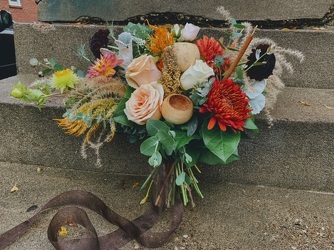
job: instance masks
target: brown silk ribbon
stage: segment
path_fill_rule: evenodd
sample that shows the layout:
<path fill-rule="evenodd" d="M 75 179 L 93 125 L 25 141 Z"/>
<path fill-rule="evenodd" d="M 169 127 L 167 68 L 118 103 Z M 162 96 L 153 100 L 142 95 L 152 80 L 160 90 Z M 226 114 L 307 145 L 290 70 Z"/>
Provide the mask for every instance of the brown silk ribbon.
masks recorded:
<path fill-rule="evenodd" d="M 169 239 L 172 233 L 178 228 L 181 223 L 184 209 L 182 203 L 178 201 L 170 210 L 171 214 L 171 224 L 169 230 L 162 232 L 149 232 L 153 225 L 157 223 L 159 216 L 159 212 L 157 208 L 153 206 L 141 216 L 131 221 L 119 215 L 112 210 L 100 199 L 91 193 L 84 191 L 74 190 L 60 194 L 51 200 L 35 215 L 28 220 L 20 224 L 8 231 L 0 235 L 0 249 L 3 249 L 13 243 L 29 230 L 34 223 L 39 219 L 44 211 L 57 207 L 68 206 L 60 209 L 51 221 L 47 232 L 49 240 L 56 250 L 114 250 L 118 249 L 134 239 L 145 247 L 154 248 L 163 246 Z M 95 229 L 89 219 L 85 211 L 76 206 L 87 208 L 95 212 L 111 223 L 119 227 L 116 231 L 106 235 L 98 237 Z M 58 232 L 60 227 L 69 223 L 78 224 L 86 228 L 82 238 L 66 241 L 58 241 Z"/>

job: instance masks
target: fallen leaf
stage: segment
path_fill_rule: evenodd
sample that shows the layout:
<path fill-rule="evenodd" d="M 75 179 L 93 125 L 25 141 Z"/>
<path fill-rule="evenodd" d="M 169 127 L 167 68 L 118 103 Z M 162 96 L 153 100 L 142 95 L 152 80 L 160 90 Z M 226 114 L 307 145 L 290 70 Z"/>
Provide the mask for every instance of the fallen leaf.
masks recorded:
<path fill-rule="evenodd" d="M 148 196 L 146 196 L 140 201 L 140 205 L 142 205 L 146 203 L 148 199 Z"/>
<path fill-rule="evenodd" d="M 45 170 L 43 168 L 39 167 L 37 169 L 37 173 L 41 173 Z"/>
<path fill-rule="evenodd" d="M 12 193 L 14 193 L 18 191 L 19 189 L 17 186 L 17 184 L 15 184 L 10 191 Z"/>
<path fill-rule="evenodd" d="M 310 104 L 304 101 L 300 100 L 299 103 L 305 106 L 312 106 Z"/>
<path fill-rule="evenodd" d="M 139 186 L 139 182 L 134 182 L 132 186 L 134 188 L 138 187 Z"/>
<path fill-rule="evenodd" d="M 334 110 L 334 107 L 329 106 L 325 104 L 324 105 L 327 109 Z"/>
<path fill-rule="evenodd" d="M 68 233 L 68 231 L 66 227 L 65 226 L 61 226 L 58 232 L 58 236 L 66 236 Z"/>

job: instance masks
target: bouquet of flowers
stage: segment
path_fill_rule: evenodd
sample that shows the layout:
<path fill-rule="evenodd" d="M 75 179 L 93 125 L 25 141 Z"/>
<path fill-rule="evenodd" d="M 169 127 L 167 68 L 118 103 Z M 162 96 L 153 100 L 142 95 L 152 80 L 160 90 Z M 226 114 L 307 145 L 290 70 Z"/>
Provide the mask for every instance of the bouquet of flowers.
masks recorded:
<path fill-rule="evenodd" d="M 152 170 L 142 187 L 148 189 L 142 203 L 152 196 L 155 206 L 172 206 L 179 196 L 186 206 L 189 202 L 194 206 L 193 192 L 203 198 L 196 176 L 200 171 L 199 164 L 220 165 L 227 164 L 238 159 L 238 146 L 243 134 L 250 132 L 258 133 L 253 116 L 265 110 L 270 120 L 269 110 L 273 107 L 278 93 L 284 86 L 280 78 L 284 69 L 292 72 L 292 66 L 286 59 L 285 55 L 293 55 L 302 61 L 303 57 L 300 52 L 279 47 L 269 39 L 253 38 L 257 28 L 248 23 L 238 23 L 228 16 L 229 27 L 223 34 L 224 38 L 218 38 L 201 34 L 201 28 L 191 23 L 159 26 L 153 25 L 147 21 L 143 24 L 128 23 L 117 36 L 114 28 L 99 29 L 89 41 L 91 51 L 96 57 L 95 61 L 90 59 L 82 47 L 76 52 L 92 63 L 86 73 L 74 68 L 65 69 L 52 59 L 39 62 L 36 58 L 29 61 L 33 65 L 45 65 L 42 75 L 53 74 L 28 87 L 20 83 L 11 91 L 11 96 L 30 102 L 36 102 L 41 108 L 47 99 L 56 95 L 64 95 L 66 99 L 66 111 L 61 119 L 54 119 L 70 134 L 76 136 L 85 135 L 85 145 L 93 144 L 92 138 L 97 137 L 99 142 L 110 142 L 117 132 L 127 133 L 130 142 L 140 142 L 140 152 L 147 157 Z"/>

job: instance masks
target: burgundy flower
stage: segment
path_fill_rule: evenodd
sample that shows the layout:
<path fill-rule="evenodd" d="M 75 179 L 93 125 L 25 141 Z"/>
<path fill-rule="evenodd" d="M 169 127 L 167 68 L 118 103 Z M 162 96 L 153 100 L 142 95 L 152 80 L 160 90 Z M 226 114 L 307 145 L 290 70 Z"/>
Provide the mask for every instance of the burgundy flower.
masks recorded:
<path fill-rule="evenodd" d="M 274 54 L 270 53 L 266 53 L 270 45 L 262 44 L 258 46 L 257 45 L 256 49 L 252 49 L 252 53 L 247 57 L 248 61 L 246 64 L 246 74 L 252 79 L 256 79 L 254 80 L 260 81 L 267 78 L 271 75 L 273 74 L 273 70 L 275 66 L 276 59 Z M 256 62 L 256 50 L 260 50 L 259 58 L 258 62 L 265 62 L 265 64 L 252 66 L 251 65 Z"/>
<path fill-rule="evenodd" d="M 100 48 L 107 48 L 107 44 L 111 44 L 111 40 L 108 37 L 110 33 L 111 32 L 107 29 L 100 29 L 90 38 L 89 45 L 90 43 L 90 48 L 92 52 L 96 58 L 100 58 L 101 53 L 100 52 Z"/>

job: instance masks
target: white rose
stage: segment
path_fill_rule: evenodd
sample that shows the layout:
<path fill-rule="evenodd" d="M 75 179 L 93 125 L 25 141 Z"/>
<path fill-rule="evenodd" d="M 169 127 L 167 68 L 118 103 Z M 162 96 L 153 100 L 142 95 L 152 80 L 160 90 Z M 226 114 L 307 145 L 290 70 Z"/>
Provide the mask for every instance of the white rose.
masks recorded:
<path fill-rule="evenodd" d="M 190 67 L 182 74 L 180 79 L 181 85 L 184 90 L 187 90 L 193 88 L 195 84 L 200 83 L 207 81 L 209 77 L 214 75 L 214 73 L 213 69 L 206 64 L 206 63 L 201 60 L 196 60 L 196 64 Z"/>
<path fill-rule="evenodd" d="M 200 27 L 197 26 L 190 23 L 186 23 L 185 27 L 181 30 L 181 38 L 180 36 L 179 41 L 191 41 L 195 40 L 199 32 L 200 28 Z"/>

